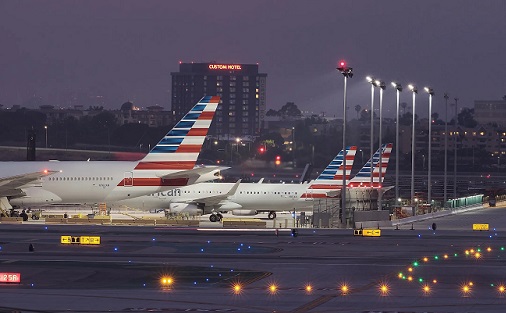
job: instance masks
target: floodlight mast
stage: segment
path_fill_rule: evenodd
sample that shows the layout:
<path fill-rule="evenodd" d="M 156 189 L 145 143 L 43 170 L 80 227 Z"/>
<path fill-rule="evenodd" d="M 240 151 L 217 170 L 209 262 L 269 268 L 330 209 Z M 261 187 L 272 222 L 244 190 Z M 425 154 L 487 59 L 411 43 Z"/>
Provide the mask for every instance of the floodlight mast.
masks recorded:
<path fill-rule="evenodd" d="M 343 107 L 343 162 L 343 172 L 342 181 L 343 185 L 341 191 L 341 223 L 343 228 L 347 227 L 346 219 L 347 215 L 346 208 L 346 187 L 347 183 L 346 179 L 347 175 L 347 163 L 346 134 L 346 115 L 347 85 L 347 79 L 353 77 L 353 68 L 347 66 L 346 61 L 340 61 L 338 65 L 337 69 L 344 77 L 344 84 Z"/>

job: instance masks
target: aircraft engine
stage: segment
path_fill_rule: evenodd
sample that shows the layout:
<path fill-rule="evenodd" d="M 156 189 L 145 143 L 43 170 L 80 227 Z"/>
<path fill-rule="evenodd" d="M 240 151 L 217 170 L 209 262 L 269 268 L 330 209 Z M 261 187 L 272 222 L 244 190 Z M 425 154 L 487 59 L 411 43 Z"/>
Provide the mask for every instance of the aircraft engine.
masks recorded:
<path fill-rule="evenodd" d="M 188 213 L 189 215 L 193 215 L 202 214 L 202 209 L 200 209 L 197 205 L 193 204 L 179 203 L 172 203 L 169 205 L 169 209 L 170 213 Z"/>
<path fill-rule="evenodd" d="M 239 209 L 235 209 L 237 210 L 232 210 L 232 214 L 238 216 L 247 216 L 256 215 L 257 213 L 257 211 L 255 210 Z"/>

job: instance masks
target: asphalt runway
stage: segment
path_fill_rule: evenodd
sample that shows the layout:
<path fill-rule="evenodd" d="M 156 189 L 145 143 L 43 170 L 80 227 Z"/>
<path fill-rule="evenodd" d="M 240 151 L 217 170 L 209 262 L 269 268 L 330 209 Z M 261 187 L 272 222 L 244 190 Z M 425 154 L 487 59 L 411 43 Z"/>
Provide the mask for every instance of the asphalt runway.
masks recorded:
<path fill-rule="evenodd" d="M 273 230 L 237 230 L 118 226 L 28 225 L 0 225 L 0 272 L 21 273 L 21 284 L 0 284 L 0 312 L 312 312 L 506 312 L 506 294 L 498 288 L 506 282 L 504 239 L 506 208 L 490 208 L 413 224 L 415 229 L 382 230 L 382 237 L 374 238 L 353 236 L 353 230 L 300 229 L 298 237 L 292 237 L 289 230 L 281 230 L 277 236 Z M 80 236 L 101 236 L 101 244 L 97 246 L 60 245 L 61 235 Z M 490 223 L 491 231 L 472 231 L 472 223 Z M 436 232 L 428 228 L 433 221 L 438 224 Z M 28 248 L 31 243 L 35 249 L 32 253 Z"/>

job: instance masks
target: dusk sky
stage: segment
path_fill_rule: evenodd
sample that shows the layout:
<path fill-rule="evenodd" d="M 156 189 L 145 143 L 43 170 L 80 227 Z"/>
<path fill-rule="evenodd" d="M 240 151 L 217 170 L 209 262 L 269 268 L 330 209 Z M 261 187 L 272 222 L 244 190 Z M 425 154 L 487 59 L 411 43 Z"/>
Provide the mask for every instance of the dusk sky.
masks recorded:
<path fill-rule="evenodd" d="M 354 70 L 354 76 L 349 82 L 349 116 L 354 117 L 357 103 L 366 109 L 370 104 L 370 87 L 364 76 L 372 75 L 389 83 L 394 79 L 403 84 L 414 83 L 419 87 L 417 114 L 427 116 L 428 96 L 421 91 L 427 84 L 435 89 L 434 111 L 444 114 L 443 92 L 448 92 L 452 103 L 454 97 L 459 97 L 459 106 L 473 107 L 475 100 L 500 100 L 506 93 L 506 1 L 446 0 L 424 1 L 336 1 L 236 1 L 124 1 L 14 1 L 0 0 L 0 103 L 6 107 L 24 103 L 33 95 L 43 98 L 46 103 L 60 106 L 68 94 L 104 95 L 109 108 L 119 108 L 123 102 L 130 100 L 142 107 L 158 104 L 170 109 L 171 72 L 178 70 L 178 62 L 259 63 L 260 71 L 267 74 L 267 108 L 278 109 L 288 101 L 294 102 L 302 109 L 333 116 L 342 116 L 343 77 L 335 70 L 338 60 L 345 59 Z M 390 117 L 395 108 L 395 91 L 389 87 L 384 94 L 384 105 Z M 411 94 L 407 90 L 401 94 L 401 102 L 411 103 Z"/>

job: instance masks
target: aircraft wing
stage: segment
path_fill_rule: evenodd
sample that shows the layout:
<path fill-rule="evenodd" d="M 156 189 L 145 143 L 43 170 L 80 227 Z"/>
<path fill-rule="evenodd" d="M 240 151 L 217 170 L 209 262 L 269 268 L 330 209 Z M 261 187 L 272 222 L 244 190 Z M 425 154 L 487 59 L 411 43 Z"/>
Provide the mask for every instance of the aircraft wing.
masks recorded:
<path fill-rule="evenodd" d="M 185 201 L 187 202 L 185 203 L 205 203 L 206 206 L 210 206 L 219 204 L 222 200 L 226 200 L 229 197 L 235 194 L 241 182 L 240 178 L 231 188 L 226 194 L 215 195 L 207 197 L 197 198 Z"/>
<path fill-rule="evenodd" d="M 202 176 L 212 173 L 214 173 L 215 178 L 218 178 L 220 171 L 225 170 L 231 167 L 215 166 L 203 166 L 201 167 L 196 167 L 190 170 L 186 170 L 168 174 L 161 176 L 162 180 L 163 179 L 188 178 L 191 183 L 195 181 Z"/>
<path fill-rule="evenodd" d="M 0 178 L 0 197 L 9 196 L 14 196 L 23 194 L 22 187 L 30 187 L 30 184 L 36 181 L 41 178 L 59 172 L 55 171 L 43 170 L 45 171 L 29 173 L 7 177 Z"/>

